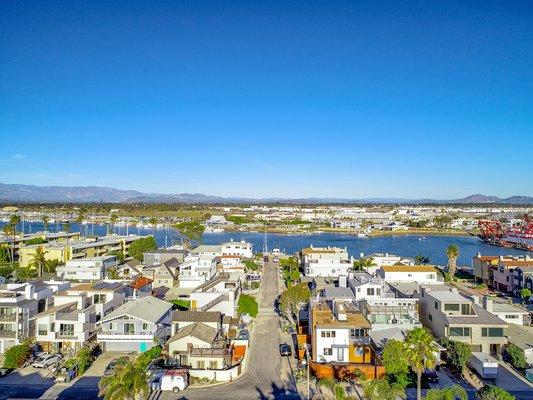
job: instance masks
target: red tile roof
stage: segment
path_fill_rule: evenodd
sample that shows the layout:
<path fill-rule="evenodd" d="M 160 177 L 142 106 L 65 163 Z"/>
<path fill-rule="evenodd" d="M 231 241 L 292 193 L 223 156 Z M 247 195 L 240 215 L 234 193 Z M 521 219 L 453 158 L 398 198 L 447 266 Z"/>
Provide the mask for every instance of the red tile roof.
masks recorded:
<path fill-rule="evenodd" d="M 150 279 L 145 277 L 140 277 L 130 284 L 130 286 L 134 289 L 139 289 L 153 282 L 154 281 Z"/>

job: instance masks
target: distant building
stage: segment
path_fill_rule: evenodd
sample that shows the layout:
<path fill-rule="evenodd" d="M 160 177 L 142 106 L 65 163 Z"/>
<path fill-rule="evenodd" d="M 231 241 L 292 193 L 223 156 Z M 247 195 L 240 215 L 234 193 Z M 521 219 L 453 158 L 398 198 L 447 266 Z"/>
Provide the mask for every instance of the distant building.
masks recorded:
<path fill-rule="evenodd" d="M 108 269 L 113 268 L 117 266 L 117 261 L 116 256 L 101 256 L 99 257 L 94 257 L 72 260 L 66 262 L 66 265 L 61 265 L 56 268 L 56 274 L 60 279 L 77 280 L 83 280 L 92 281 L 101 280 L 106 277 Z"/>
<path fill-rule="evenodd" d="M 300 257 L 303 269 L 306 276 L 315 277 L 338 277 L 341 275 L 347 275 L 353 269 L 353 257 L 349 258 L 348 253 L 346 248 L 328 247 L 312 247 L 302 249 L 300 252 Z"/>
<path fill-rule="evenodd" d="M 400 265 L 392 265 L 390 266 L 382 266 L 377 272 L 378 276 L 382 277 L 387 282 L 412 282 L 428 284 L 443 282 L 438 277 L 437 269 L 433 266 L 425 265 L 414 266 Z"/>
<path fill-rule="evenodd" d="M 174 258 L 179 262 L 177 263 L 182 263 L 187 253 L 185 249 L 159 249 L 143 253 L 143 264 L 147 266 L 162 264 L 167 261 Z"/>

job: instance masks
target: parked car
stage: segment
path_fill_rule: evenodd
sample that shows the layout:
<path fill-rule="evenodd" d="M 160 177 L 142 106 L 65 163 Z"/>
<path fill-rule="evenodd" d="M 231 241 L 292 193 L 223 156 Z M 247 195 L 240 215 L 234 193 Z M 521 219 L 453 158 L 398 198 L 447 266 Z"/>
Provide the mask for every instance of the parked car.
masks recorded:
<path fill-rule="evenodd" d="M 128 358 L 126 357 L 121 357 L 111 361 L 107 366 L 105 370 L 103 375 L 105 376 L 109 376 L 113 374 L 114 372 L 115 366 L 120 363 L 124 363 L 127 362 Z"/>
<path fill-rule="evenodd" d="M 60 359 L 62 358 L 60 354 L 45 354 L 36 358 L 32 365 L 33 367 L 38 368 L 47 368 L 53 365 L 59 363 Z"/>
<path fill-rule="evenodd" d="M 281 357 L 282 356 L 291 356 L 292 354 L 291 347 L 286 343 L 282 343 L 284 344 L 280 344 L 279 348 Z"/>
<path fill-rule="evenodd" d="M 426 379 L 427 382 L 432 383 L 437 383 L 439 382 L 439 378 L 438 375 L 435 370 L 427 369 L 423 372 L 423 378 Z"/>
<path fill-rule="evenodd" d="M 175 370 L 167 370 L 163 372 L 158 373 L 151 377 L 148 381 L 149 386 L 152 391 L 172 391 L 173 393 L 177 393 L 180 391 L 185 389 L 188 385 L 188 377 L 186 369 L 177 369 Z"/>
<path fill-rule="evenodd" d="M 0 377 L 3 377 L 7 375 L 13 371 L 13 369 L 7 368 L 0 368 Z"/>

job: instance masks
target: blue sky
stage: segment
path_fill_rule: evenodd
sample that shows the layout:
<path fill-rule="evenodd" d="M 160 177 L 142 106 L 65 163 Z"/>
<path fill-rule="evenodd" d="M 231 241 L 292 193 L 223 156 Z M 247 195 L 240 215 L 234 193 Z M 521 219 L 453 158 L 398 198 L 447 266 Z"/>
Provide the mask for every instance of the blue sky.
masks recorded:
<path fill-rule="evenodd" d="M 444 1 L 404 2 L 322 1 L 305 2 L 131 1 L 57 2 L 8 1 L 0 5 L 0 182 L 46 185 L 97 185 L 164 193 L 192 192 L 259 197 L 273 196 L 451 198 L 477 193 L 505 196 L 516 194 L 533 195 L 533 3 L 526 1 Z"/>

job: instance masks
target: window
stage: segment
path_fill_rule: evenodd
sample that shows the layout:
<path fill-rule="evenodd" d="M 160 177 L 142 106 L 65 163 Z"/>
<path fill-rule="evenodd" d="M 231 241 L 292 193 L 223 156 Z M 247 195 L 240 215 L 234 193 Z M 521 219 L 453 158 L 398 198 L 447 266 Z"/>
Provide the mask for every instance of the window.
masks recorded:
<path fill-rule="evenodd" d="M 104 294 L 95 294 L 94 297 L 94 303 L 97 304 L 106 303 L 106 295 Z"/>
<path fill-rule="evenodd" d="M 339 362 L 343 362 L 344 360 L 344 349 L 342 348 L 337 348 L 337 361 Z"/>
<path fill-rule="evenodd" d="M 445 304 L 444 307 L 445 311 L 459 311 L 460 309 L 460 304 Z"/>
<path fill-rule="evenodd" d="M 47 324 L 39 324 L 38 327 L 38 335 L 47 335 L 47 328 L 48 328 Z"/>
<path fill-rule="evenodd" d="M 470 309 L 471 311 L 471 307 L 470 304 L 462 304 L 461 307 L 461 314 L 464 315 L 469 315 L 471 314 Z"/>
<path fill-rule="evenodd" d="M 504 335 L 503 328 L 482 328 L 482 336 L 485 337 L 503 337 Z"/>
<path fill-rule="evenodd" d="M 62 324 L 61 322 L 60 326 L 60 330 L 59 334 L 62 336 L 74 336 L 74 325 L 72 324 Z"/>
<path fill-rule="evenodd" d="M 449 327 L 449 336 L 456 337 L 466 337 L 470 336 L 471 330 L 471 328 L 467 327 Z"/>
<path fill-rule="evenodd" d="M 363 347 L 359 346 L 358 346 L 354 348 L 354 354 L 357 356 L 362 356 L 364 354 L 364 350 Z"/>
<path fill-rule="evenodd" d="M 325 331 L 321 331 L 321 336 L 322 338 L 326 337 L 326 332 Z"/>
<path fill-rule="evenodd" d="M 369 295 L 373 296 L 374 294 L 374 288 L 367 288 L 367 295 Z"/>
<path fill-rule="evenodd" d="M 520 317 L 517 315 L 505 315 L 505 319 L 517 319 Z"/>
<path fill-rule="evenodd" d="M 114 329 L 114 325 L 111 321 L 109 324 L 109 330 L 113 330 Z"/>
<path fill-rule="evenodd" d="M 213 360 L 212 359 L 209 363 L 209 368 L 212 369 L 218 369 L 218 362 Z"/>
<path fill-rule="evenodd" d="M 432 315 L 430 314 L 428 314 L 428 318 L 431 322 L 432 320 Z"/>
<path fill-rule="evenodd" d="M 200 369 L 205 369 L 205 361 L 203 360 L 198 360 L 197 363 L 197 368 Z"/>
<path fill-rule="evenodd" d="M 332 355 L 332 348 L 324 348 L 323 351 L 323 355 Z"/>
<path fill-rule="evenodd" d="M 144 331 L 148 330 L 148 323 L 144 322 L 142 324 L 142 330 Z"/>
<path fill-rule="evenodd" d="M 434 308 L 437 309 L 438 309 L 438 303 L 436 300 L 434 303 Z"/>
<path fill-rule="evenodd" d="M 135 331 L 135 324 L 133 323 L 124 323 L 124 334 L 129 334 L 133 335 Z"/>
<path fill-rule="evenodd" d="M 365 336 L 365 332 L 364 329 L 350 329 L 350 338 L 353 339 L 359 339 Z"/>

